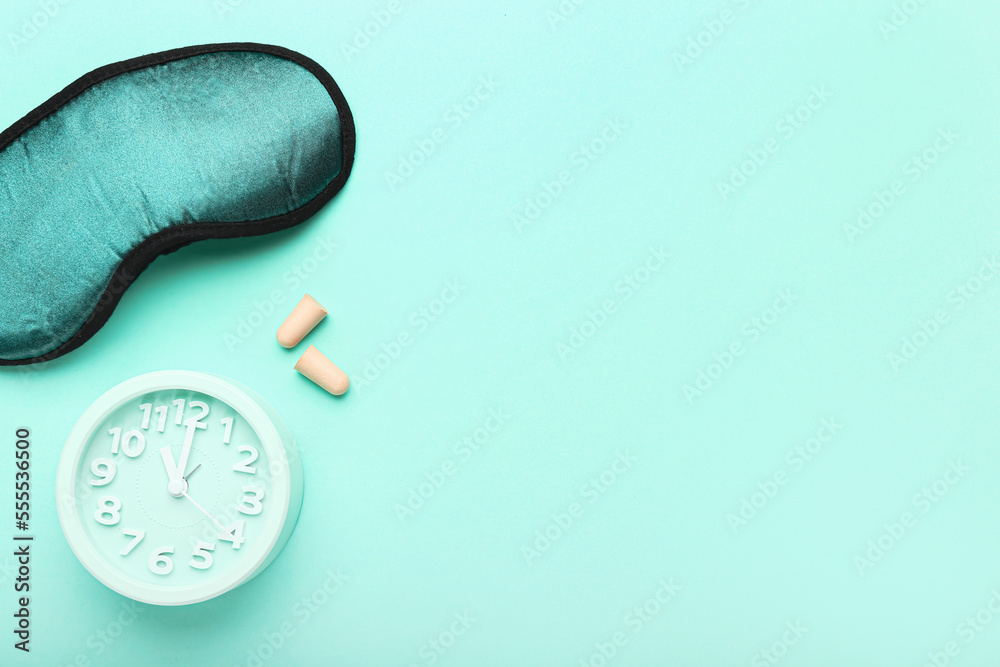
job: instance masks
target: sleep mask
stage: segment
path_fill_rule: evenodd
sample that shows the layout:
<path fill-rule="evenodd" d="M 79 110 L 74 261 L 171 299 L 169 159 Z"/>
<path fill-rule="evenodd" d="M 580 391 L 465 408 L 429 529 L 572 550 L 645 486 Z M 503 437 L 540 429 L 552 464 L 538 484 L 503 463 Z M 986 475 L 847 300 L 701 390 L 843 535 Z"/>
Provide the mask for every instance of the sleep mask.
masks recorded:
<path fill-rule="evenodd" d="M 333 78 L 312 59 L 280 47 L 247 43 L 196 46 L 158 53 L 101 67 L 77 80 L 0 135 L 0 365 L 19 365 L 51 360 L 81 346 L 107 322 L 125 290 L 156 257 L 201 239 L 255 236 L 289 228 L 313 216 L 344 186 L 354 161 L 355 133 L 351 111 Z"/>

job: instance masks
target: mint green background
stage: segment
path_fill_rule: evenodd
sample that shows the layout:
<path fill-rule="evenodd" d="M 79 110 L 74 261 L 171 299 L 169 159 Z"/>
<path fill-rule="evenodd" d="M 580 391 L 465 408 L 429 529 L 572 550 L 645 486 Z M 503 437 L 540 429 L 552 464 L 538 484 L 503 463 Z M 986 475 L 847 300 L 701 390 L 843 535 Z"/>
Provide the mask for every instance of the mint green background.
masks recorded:
<path fill-rule="evenodd" d="M 202 243 L 158 260 L 128 292 L 108 326 L 82 349 L 44 367 L 0 372 L 3 486 L 12 485 L 13 431 L 24 424 L 33 430 L 33 653 L 0 647 L 2 664 L 175 664 L 248 665 L 272 632 L 293 631 L 265 665 L 446 665 L 600 665 L 599 648 L 621 632 L 612 665 L 923 665 L 954 641 L 948 665 L 994 665 L 1000 652 L 1000 622 L 986 606 L 1000 585 L 998 330 L 1000 280 L 986 281 L 974 299 L 960 303 L 954 295 L 1000 247 L 996 164 L 1000 9 L 995 2 L 927 3 L 887 39 L 878 27 L 893 14 L 893 2 L 583 2 L 568 20 L 551 27 L 546 15 L 558 2 L 455 4 L 408 2 L 364 49 L 348 59 L 341 48 L 384 4 L 243 1 L 221 16 L 211 0 L 148 4 L 69 0 L 28 41 L 10 43 L 40 4 L 17 0 L 0 9 L 0 125 L 7 126 L 78 76 L 105 63 L 187 44 L 242 40 L 277 43 L 310 55 L 332 71 L 355 112 L 359 141 L 354 175 L 338 198 L 305 226 L 268 238 Z M 196 608 L 146 608 L 108 644 L 124 600 L 91 578 L 76 561 L 61 534 L 51 498 L 59 447 L 79 414 L 104 390 L 139 373 L 177 367 L 234 376 L 269 397 L 299 437 L 306 468 L 306 498 L 299 527 L 279 559 L 252 584 Z M 306 289 L 328 307 L 332 316 L 308 338 L 356 380 L 343 400 L 330 397 L 291 370 L 303 348 L 285 352 L 272 338 L 284 314 Z M 897 179 L 906 187 L 886 214 L 852 244 L 843 227 Z M 573 180 L 533 224 L 519 231 L 510 217 L 566 169 Z M 716 185 L 772 137 L 778 150 L 732 197 L 722 199 Z M 441 127 L 446 137 L 413 175 L 391 191 L 384 174 Z M 787 483 L 735 535 L 726 517 L 775 474 Z M 734 18 L 693 63 L 678 69 L 673 57 L 726 7 Z M 907 163 L 948 127 L 960 138 L 918 182 L 908 180 Z M 667 264 L 627 301 L 615 285 L 645 262 L 651 245 L 671 253 Z M 854 560 L 908 511 L 915 521 L 874 566 L 860 574 Z M 689 403 L 682 390 L 736 341 L 744 350 L 702 396 Z M 576 501 L 582 511 L 540 557 L 528 565 L 521 550 Z M 582 172 L 573 155 L 616 116 L 629 128 Z M 897 370 L 887 357 L 942 311 L 946 319 L 929 344 Z M 616 307 L 594 336 L 565 360 L 556 349 L 609 299 Z M 467 461 L 452 448 L 498 408 L 510 417 Z M 785 460 L 831 417 L 844 427 L 800 470 Z M 790 139 L 775 124 L 807 100 L 814 85 L 833 94 Z M 457 128 L 444 115 L 478 86 L 480 76 L 495 78 L 498 88 Z M 430 473 L 454 471 L 414 515 L 402 521 L 395 510 Z M 637 632 L 627 616 L 672 578 L 682 589 Z M 283 300 L 244 343 L 227 346 L 226 337 L 275 291 Z M 944 476 L 952 460 L 969 469 L 925 513 L 912 498 Z M 400 333 L 410 342 L 371 384 L 356 386 L 369 363 Z M 757 339 L 746 333 L 784 289 L 795 302 Z M 636 459 L 600 496 L 587 484 L 612 465 L 620 449 Z M 420 315 L 451 279 L 465 288 L 425 329 Z M 808 629 L 776 664 L 759 656 L 797 622 Z M 337 569 L 348 579 L 306 618 L 300 600 L 317 592 Z M 464 612 L 476 619 L 443 655 L 428 648 Z M 303 281 L 292 274 L 327 239 L 339 247 Z M 9 624 L 15 599 L 8 571 L 1 571 L 0 603 Z M 960 625 L 985 607 L 979 631 Z"/>

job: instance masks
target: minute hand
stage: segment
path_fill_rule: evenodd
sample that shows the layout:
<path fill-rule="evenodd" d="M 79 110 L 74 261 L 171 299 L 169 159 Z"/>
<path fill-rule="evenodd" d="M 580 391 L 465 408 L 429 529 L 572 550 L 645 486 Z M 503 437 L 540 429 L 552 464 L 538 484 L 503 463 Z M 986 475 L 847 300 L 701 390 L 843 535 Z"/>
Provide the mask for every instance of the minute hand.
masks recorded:
<path fill-rule="evenodd" d="M 180 479 L 185 477 L 185 473 L 192 443 L 197 429 L 197 424 L 192 422 L 187 425 L 187 432 L 180 456 L 175 471 L 177 476 L 173 479 Z"/>
<path fill-rule="evenodd" d="M 206 510 L 185 491 L 182 495 L 193 503 L 204 515 L 210 519 L 222 530 L 226 530 L 225 526 L 215 519 L 213 515 Z"/>

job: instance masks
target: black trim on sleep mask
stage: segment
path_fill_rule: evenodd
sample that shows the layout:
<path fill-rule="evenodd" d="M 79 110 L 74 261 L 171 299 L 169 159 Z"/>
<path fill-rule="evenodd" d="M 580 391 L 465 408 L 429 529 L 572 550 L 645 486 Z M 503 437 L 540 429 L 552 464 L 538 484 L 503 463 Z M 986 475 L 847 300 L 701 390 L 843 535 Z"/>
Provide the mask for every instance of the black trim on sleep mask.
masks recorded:
<path fill-rule="evenodd" d="M 355 123 L 345 97 L 331 75 L 320 65 L 306 56 L 282 47 L 255 43 L 221 43 L 186 47 L 151 54 L 103 66 L 81 77 L 0 134 L 0 151 L 4 150 L 17 138 L 70 101 L 95 85 L 121 74 L 194 56 L 219 52 L 258 52 L 273 55 L 297 63 L 316 77 L 328 92 L 337 109 L 341 129 L 342 147 L 342 164 L 339 173 L 316 197 L 297 209 L 285 214 L 255 221 L 192 223 L 165 229 L 145 239 L 128 253 L 114 273 L 94 310 L 79 330 L 67 341 L 54 350 L 38 357 L 19 360 L 0 359 L 0 366 L 16 366 L 50 361 L 76 349 L 96 334 L 110 318 L 126 289 L 157 256 L 167 254 L 198 240 L 258 236 L 292 227 L 314 215 L 342 189 L 352 170 L 356 144 Z"/>

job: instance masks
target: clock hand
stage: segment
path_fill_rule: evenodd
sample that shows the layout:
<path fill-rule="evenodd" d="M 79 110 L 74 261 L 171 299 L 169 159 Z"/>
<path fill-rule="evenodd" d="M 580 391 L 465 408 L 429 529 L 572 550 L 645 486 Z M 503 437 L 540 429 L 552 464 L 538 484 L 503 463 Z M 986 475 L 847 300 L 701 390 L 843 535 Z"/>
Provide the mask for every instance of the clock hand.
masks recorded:
<path fill-rule="evenodd" d="M 185 485 L 185 489 L 182 494 L 186 498 L 192 502 L 203 514 L 214 522 L 221 530 L 225 530 L 225 527 L 219 522 L 196 501 L 186 492 L 186 483 Z"/>
<path fill-rule="evenodd" d="M 161 458 L 163 459 L 164 464 L 169 480 L 171 481 L 181 476 L 176 471 L 177 467 L 173 459 L 172 453 L 169 446 L 165 446 L 160 449 Z"/>
<path fill-rule="evenodd" d="M 160 451 L 168 476 L 168 484 L 167 489 L 170 494 L 177 498 L 181 497 L 186 492 L 188 485 L 186 478 L 181 475 L 173 461 L 172 453 L 169 446 L 164 446 Z"/>
<path fill-rule="evenodd" d="M 174 479 L 183 477 L 187 464 L 195 432 L 198 428 L 197 422 L 190 422 L 187 426 L 187 432 L 180 456 L 175 470 L 176 476 Z"/>
<path fill-rule="evenodd" d="M 193 468 L 189 473 L 181 478 L 185 481 L 187 481 L 190 476 L 199 468 L 200 468 L 202 464 L 199 464 Z"/>

